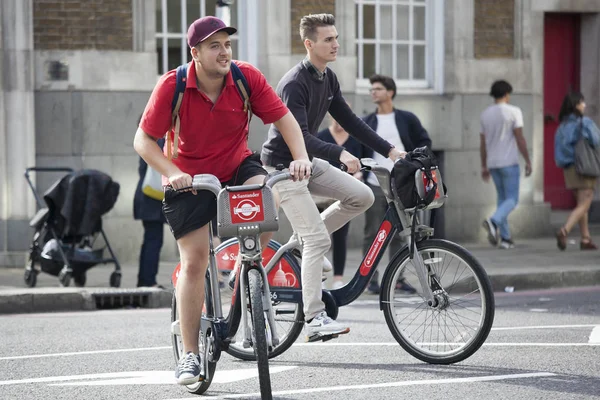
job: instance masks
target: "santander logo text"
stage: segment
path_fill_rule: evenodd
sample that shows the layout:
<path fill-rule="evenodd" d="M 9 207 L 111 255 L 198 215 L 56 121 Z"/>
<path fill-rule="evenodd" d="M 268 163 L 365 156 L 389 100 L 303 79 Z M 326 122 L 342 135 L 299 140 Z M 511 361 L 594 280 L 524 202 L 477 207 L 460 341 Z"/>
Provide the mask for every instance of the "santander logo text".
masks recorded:
<path fill-rule="evenodd" d="M 361 265 L 360 270 L 360 274 L 365 277 L 369 272 L 382 249 L 383 245 L 391 230 L 391 223 L 388 221 L 384 221 L 380 227 L 375 239 L 370 248 Z"/>

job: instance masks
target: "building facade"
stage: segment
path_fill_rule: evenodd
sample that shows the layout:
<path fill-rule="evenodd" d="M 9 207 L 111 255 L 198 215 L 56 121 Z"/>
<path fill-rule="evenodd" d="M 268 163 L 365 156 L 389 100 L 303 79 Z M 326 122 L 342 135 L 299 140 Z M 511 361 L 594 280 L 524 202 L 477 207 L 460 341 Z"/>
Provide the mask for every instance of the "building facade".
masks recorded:
<path fill-rule="evenodd" d="M 480 223 L 495 207 L 495 188 L 479 179 L 479 114 L 492 101 L 488 94 L 492 81 L 506 78 L 514 87 L 512 102 L 524 110 L 524 130 L 532 160 L 533 176 L 522 179 L 519 206 L 511 216 L 515 238 L 551 233 L 550 210 L 573 207 L 573 196 L 564 190 L 561 171 L 553 165 L 553 140 L 560 100 L 569 89 L 580 89 L 586 97 L 589 117 L 600 123 L 600 2 L 593 0 L 243 0 L 232 1 L 194 0 L 3 0 L 0 4 L 0 186 L 0 265 L 22 266 L 32 233 L 28 223 L 37 208 L 22 173 L 30 166 L 62 166 L 99 169 L 121 184 L 120 196 L 113 210 L 103 219 L 107 234 L 121 261 L 137 259 L 142 233 L 141 224 L 132 219 L 133 194 L 137 179 L 137 157 L 131 145 L 137 121 L 160 74 L 190 59 L 184 35 L 190 22 L 203 15 L 219 15 L 240 29 L 234 40 L 234 57 L 257 65 L 273 86 L 305 53 L 297 32 L 300 16 L 310 13 L 327 12 L 334 13 L 341 46 L 337 62 L 331 65 L 339 77 L 344 94 L 359 115 L 374 111 L 368 93 L 368 77 L 375 72 L 393 76 L 398 84 L 397 107 L 415 112 L 431 135 L 434 149 L 440 154 L 450 197 L 441 214 L 443 236 L 456 240 L 484 240 Z M 259 150 L 268 129 L 256 117 L 251 124 L 250 147 Z M 350 244 L 362 243 L 362 217 L 358 217 L 351 230 Z M 42 191 L 61 176 L 38 174 L 36 185 Z M 176 258 L 175 242 L 166 239 L 163 258 Z M 277 237 L 286 238 L 291 231 L 284 220 Z"/>

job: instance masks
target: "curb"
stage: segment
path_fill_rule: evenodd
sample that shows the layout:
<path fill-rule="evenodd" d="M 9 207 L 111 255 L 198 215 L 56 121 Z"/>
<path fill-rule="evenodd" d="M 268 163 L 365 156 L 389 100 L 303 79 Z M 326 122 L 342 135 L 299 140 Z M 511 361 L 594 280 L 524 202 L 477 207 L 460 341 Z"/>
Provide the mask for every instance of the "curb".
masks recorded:
<path fill-rule="evenodd" d="M 589 286 L 600 284 L 600 270 L 577 270 L 573 271 L 564 271 L 537 273 L 530 273 L 498 275 L 489 276 L 491 281 L 494 292 L 501 292 L 507 287 L 512 287 L 516 291 L 536 289 L 544 289 L 568 287 Z"/>
<path fill-rule="evenodd" d="M 92 288 L 85 289 L 65 288 L 29 288 L 27 289 L 12 289 L 0 292 L 0 314 L 78 311 L 135 307 L 147 308 L 171 307 L 172 291 L 153 288 L 133 289 Z"/>

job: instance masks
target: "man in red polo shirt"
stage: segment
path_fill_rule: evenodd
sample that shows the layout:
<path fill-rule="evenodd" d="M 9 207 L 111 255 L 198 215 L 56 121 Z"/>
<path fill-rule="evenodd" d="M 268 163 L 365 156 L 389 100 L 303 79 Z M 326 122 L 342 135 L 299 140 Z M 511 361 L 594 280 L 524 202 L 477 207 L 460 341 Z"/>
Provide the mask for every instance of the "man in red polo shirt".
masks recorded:
<path fill-rule="evenodd" d="M 164 156 L 155 142 L 169 130 L 169 135 L 175 135 L 171 128 L 171 105 L 176 85 L 176 71 L 170 71 L 160 78 L 147 104 L 134 140 L 134 148 L 147 163 L 162 174 L 165 193 L 163 212 L 177 241 L 181 260 L 181 270 L 176 291 L 184 353 L 177 367 L 175 375 L 179 384 L 188 385 L 197 382 L 201 376 L 198 340 L 204 296 L 204 281 L 209 255 L 209 223 L 216 215 L 216 203 L 213 193 L 175 190 L 191 186 L 194 174 L 208 173 L 216 175 L 223 184 L 232 185 L 262 183 L 267 172 L 262 168 L 259 156 L 252 153 L 247 144 L 249 124 L 243 101 L 234 83 L 230 69 L 232 53 L 230 35 L 236 32 L 236 28 L 228 27 L 217 17 L 203 17 L 190 25 L 187 36 L 193 60 L 189 65 L 185 91 L 179 113 L 181 123 L 176 155 L 171 161 L 165 155 L 170 154 L 166 146 Z M 294 117 L 276 94 L 259 70 L 247 63 L 235 61 L 246 79 L 250 90 L 251 110 L 266 124 L 273 123 L 282 133 L 295 161 L 288 167 L 296 180 L 310 177 L 311 167 L 300 128 Z M 270 238 L 263 236 L 261 240 L 264 247 Z"/>

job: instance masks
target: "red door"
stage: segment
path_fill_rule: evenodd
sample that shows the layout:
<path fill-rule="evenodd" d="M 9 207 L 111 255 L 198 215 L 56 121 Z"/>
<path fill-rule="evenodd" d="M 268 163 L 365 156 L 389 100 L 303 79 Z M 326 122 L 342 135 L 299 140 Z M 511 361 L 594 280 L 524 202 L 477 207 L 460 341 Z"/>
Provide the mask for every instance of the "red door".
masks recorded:
<path fill-rule="evenodd" d="M 580 19 L 579 14 L 568 14 L 546 13 L 544 25 L 544 193 L 545 201 L 550 203 L 553 209 L 569 209 L 575 207 L 575 198 L 571 191 L 565 189 L 563 173 L 561 169 L 556 166 L 554 158 L 554 135 L 559 124 L 558 116 L 563 97 L 571 90 L 579 90 L 579 76 L 580 72 L 579 63 L 580 56 L 579 23 Z"/>

